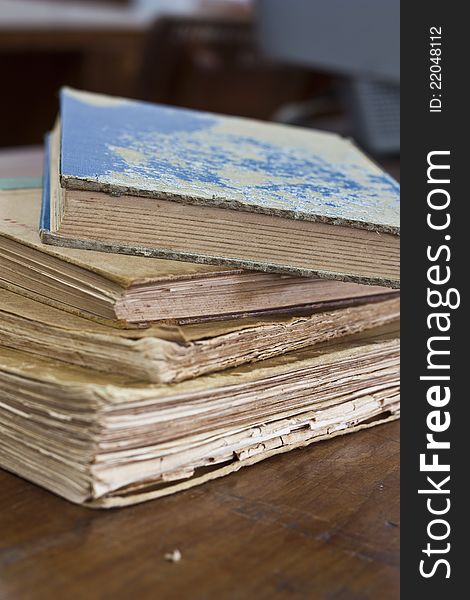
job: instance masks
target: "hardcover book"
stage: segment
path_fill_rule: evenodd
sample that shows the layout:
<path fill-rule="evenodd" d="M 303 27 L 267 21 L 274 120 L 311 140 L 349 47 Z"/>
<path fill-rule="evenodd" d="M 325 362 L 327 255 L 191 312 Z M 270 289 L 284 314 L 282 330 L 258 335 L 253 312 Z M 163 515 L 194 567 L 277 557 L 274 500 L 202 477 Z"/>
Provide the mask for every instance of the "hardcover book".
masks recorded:
<path fill-rule="evenodd" d="M 40 230 L 42 240 L 50 244 L 251 269 L 399 287 L 399 186 L 352 143 L 334 134 L 121 99 L 64 89 L 61 93 L 60 117 L 50 138 Z"/>
<path fill-rule="evenodd" d="M 40 210 L 40 190 L 36 189 L 0 191 L 0 287 L 81 316 L 123 328 L 137 328 L 156 321 L 184 322 L 225 318 L 235 315 L 263 315 L 267 313 L 287 311 L 299 316 L 299 310 L 308 311 L 344 306 L 388 298 L 399 293 L 389 288 L 313 278 L 302 278 L 271 273 L 251 272 L 226 267 L 119 254 L 113 254 L 41 244 L 37 228 Z"/>

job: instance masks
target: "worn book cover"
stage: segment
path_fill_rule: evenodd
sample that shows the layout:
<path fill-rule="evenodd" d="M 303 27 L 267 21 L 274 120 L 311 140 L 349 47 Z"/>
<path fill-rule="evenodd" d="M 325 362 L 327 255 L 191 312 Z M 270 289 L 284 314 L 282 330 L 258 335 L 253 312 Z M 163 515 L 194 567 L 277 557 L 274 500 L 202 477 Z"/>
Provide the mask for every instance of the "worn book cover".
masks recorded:
<path fill-rule="evenodd" d="M 267 271 L 277 271 L 398 286 L 399 185 L 349 141 L 335 134 L 122 99 L 64 89 L 61 93 L 60 118 L 51 140 L 51 152 L 45 184 L 41 234 L 44 242 L 118 252 L 133 253 L 210 263 L 220 263 Z"/>

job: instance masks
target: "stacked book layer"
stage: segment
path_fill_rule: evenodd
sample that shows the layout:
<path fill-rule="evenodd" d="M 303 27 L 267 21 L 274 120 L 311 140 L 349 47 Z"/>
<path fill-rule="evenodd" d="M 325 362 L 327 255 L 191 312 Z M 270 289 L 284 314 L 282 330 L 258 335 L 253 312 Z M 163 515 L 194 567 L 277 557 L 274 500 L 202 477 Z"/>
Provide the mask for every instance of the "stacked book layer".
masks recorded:
<path fill-rule="evenodd" d="M 106 507 L 126 505 L 171 493 L 234 471 L 267 457 L 323 439 L 397 418 L 399 411 L 399 344 L 397 328 L 392 326 L 383 331 L 374 330 L 336 343 L 329 343 L 266 361 L 179 383 L 166 385 L 135 383 L 124 376 L 100 374 L 89 369 L 66 365 L 58 361 L 13 350 L 4 350 L 0 365 L 0 384 L 3 399 L 0 421 L 2 466 L 43 486 L 74 502 Z"/>
<path fill-rule="evenodd" d="M 0 289 L 0 344 L 21 350 L 101 371 L 117 374 L 125 372 L 133 379 L 158 383 L 176 382 L 247 363 L 259 361 L 330 340 L 374 328 L 396 321 L 399 317 L 399 300 L 395 299 L 326 311 L 320 311 L 307 316 L 298 316 L 258 319 L 236 319 L 188 325 L 155 325 L 146 329 L 130 330 L 119 330 L 69 314 L 10 292 Z"/>
<path fill-rule="evenodd" d="M 2 268 L 1 285 L 11 290 L 61 309 L 103 323 L 124 328 L 135 328 L 154 321 L 192 321 L 227 318 L 236 315 L 262 315 L 284 309 L 290 313 L 293 308 L 313 310 L 330 306 L 373 301 L 397 292 L 386 287 L 312 278 L 303 278 L 190 263 L 51 246 L 41 243 L 38 230 L 40 214 L 40 189 L 23 190 L 0 191 L 0 264 Z"/>

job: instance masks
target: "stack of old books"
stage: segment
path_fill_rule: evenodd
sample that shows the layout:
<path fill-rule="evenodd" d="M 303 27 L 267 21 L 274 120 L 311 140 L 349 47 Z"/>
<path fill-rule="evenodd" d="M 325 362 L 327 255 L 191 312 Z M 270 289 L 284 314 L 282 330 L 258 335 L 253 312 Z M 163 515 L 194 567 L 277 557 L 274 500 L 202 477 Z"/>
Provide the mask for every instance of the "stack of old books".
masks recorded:
<path fill-rule="evenodd" d="M 399 411 L 398 186 L 349 142 L 329 134 L 64 90 L 58 122 L 48 139 L 43 191 L 35 188 L 0 190 L 0 465 L 77 503 L 102 507 L 121 506 L 172 493 L 234 471 L 281 452 L 397 418 Z"/>

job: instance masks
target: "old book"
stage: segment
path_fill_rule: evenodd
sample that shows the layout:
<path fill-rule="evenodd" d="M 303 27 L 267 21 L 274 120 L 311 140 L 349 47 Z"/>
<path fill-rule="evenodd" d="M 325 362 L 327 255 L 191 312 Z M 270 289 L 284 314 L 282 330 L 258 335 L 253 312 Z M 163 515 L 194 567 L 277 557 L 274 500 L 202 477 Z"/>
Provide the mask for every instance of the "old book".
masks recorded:
<path fill-rule="evenodd" d="M 336 435 L 351 432 L 396 418 L 399 413 L 399 338 L 396 324 L 383 329 L 374 330 L 258 363 L 179 383 L 163 385 L 134 383 L 125 376 L 107 375 L 20 351 L 3 349 L 0 358 L 0 466 L 32 481 L 74 502 L 97 507 L 123 506 L 172 493 L 229 473 L 273 455 Z"/>
<path fill-rule="evenodd" d="M 154 321 L 175 321 L 257 313 L 304 306 L 312 309 L 384 298 L 393 291 L 388 288 L 310 278 L 303 278 L 267 273 L 251 272 L 207 265 L 134 256 L 130 256 L 51 246 L 41 243 L 37 229 L 40 210 L 40 189 L 0 191 L 0 286 L 69 312 L 117 326 L 132 328 Z"/>
<path fill-rule="evenodd" d="M 44 190 L 41 236 L 45 243 L 105 251 L 161 257 L 265 271 L 399 287 L 399 185 L 357 149 L 353 143 L 334 134 L 121 99 L 64 89 L 61 94 L 60 116 L 50 139 Z"/>
<path fill-rule="evenodd" d="M 163 325 L 134 330 L 121 330 L 90 321 L 5 290 L 0 290 L 0 346 L 18 349 L 101 371 L 118 374 L 125 372 L 131 379 L 154 382 L 175 382 L 280 355 L 309 346 L 390 323 L 399 319 L 399 300 L 397 299 L 328 311 L 322 311 L 306 316 L 230 320 L 179 326 Z"/>

